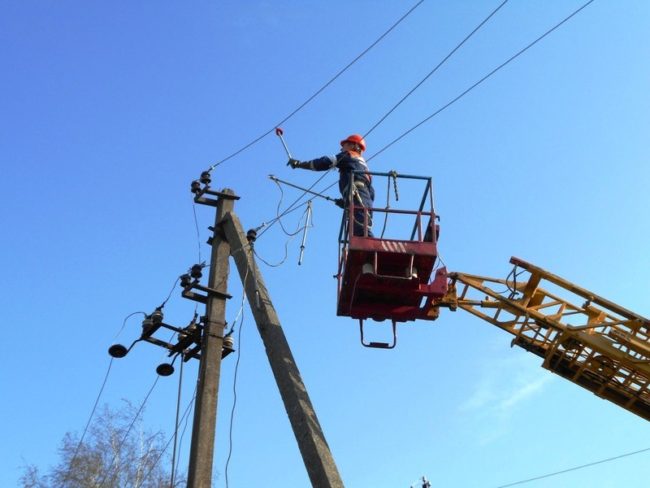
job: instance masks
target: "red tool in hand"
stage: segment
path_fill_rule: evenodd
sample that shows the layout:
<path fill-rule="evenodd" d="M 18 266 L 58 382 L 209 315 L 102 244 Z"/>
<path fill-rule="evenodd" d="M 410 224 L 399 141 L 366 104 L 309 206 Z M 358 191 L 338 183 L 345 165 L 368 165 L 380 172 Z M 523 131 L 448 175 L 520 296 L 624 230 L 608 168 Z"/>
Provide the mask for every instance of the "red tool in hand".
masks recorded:
<path fill-rule="evenodd" d="M 289 159 L 293 159 L 285 141 L 283 135 L 283 130 L 279 127 L 278 126 L 275 130 L 276 135 L 279 137 L 283 145 Z"/>

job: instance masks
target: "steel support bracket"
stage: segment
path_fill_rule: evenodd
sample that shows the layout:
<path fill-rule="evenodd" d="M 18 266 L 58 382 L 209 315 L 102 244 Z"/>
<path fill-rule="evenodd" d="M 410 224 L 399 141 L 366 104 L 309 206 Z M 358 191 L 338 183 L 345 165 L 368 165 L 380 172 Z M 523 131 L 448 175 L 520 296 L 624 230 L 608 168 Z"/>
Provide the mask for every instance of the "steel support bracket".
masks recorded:
<path fill-rule="evenodd" d="M 217 207 L 218 199 L 234 200 L 238 200 L 241 198 L 236 195 L 228 193 L 212 190 L 207 186 L 194 196 L 194 202 L 200 204 L 215 207 Z M 204 195 L 210 195 L 218 198 L 217 199 L 204 197 Z"/>

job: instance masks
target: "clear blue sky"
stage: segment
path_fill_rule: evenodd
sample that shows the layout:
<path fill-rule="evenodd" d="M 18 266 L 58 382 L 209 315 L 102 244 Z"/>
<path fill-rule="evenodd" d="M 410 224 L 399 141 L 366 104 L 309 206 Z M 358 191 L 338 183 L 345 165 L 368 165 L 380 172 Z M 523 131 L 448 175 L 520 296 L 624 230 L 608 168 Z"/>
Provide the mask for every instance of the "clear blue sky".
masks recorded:
<path fill-rule="evenodd" d="M 108 2 L 3 1 L 0 19 L 0 116 L 2 249 L 2 333 L 0 486 L 15 486 L 22 464 L 51 465 L 65 431 L 82 431 L 108 366 L 107 347 L 116 340 L 128 343 L 140 333 L 137 317 L 116 337 L 126 314 L 152 310 L 166 298 L 177 277 L 199 259 L 189 184 L 199 173 L 273 127 L 376 39 L 415 3 L 390 1 Z M 371 161 L 372 169 L 433 176 L 441 225 L 440 252 L 450 270 L 505 278 L 511 254 L 526 259 L 648 317 L 649 242 L 650 4 L 644 0 L 599 0 L 453 105 Z M 391 351 L 366 350 L 359 344 L 357 323 L 335 315 L 338 208 L 317 200 L 303 265 L 297 266 L 299 239 L 291 240 L 284 265 L 261 268 L 346 487 L 406 488 L 424 474 L 437 487 L 490 488 L 650 447 L 649 423 L 540 368 L 540 358 L 510 346 L 510 335 L 467 314 L 445 312 L 438 321 L 401 326 L 398 347 Z M 302 160 L 336 152 L 340 138 L 367 130 L 500 2 L 494 1 L 443 2 L 427 0 L 378 45 L 283 126 L 292 153 Z M 229 480 L 231 487 L 304 487 L 309 482 L 249 309 L 245 309 Z M 583 1 L 512 1 L 367 138 L 369 156 L 439 108 L 581 5 Z M 214 187 L 231 187 L 242 197 L 235 208 L 246 229 L 273 219 L 280 196 L 268 173 L 307 185 L 314 181 L 313 173 L 290 171 L 280 142 L 272 135 L 214 170 Z M 650 476 L 650 451 L 522 486 L 536 487 L 645 487 Z M 102 401 L 118 406 L 124 397 L 138 406 L 153 382 L 163 351 L 145 343 L 113 366 Z M 215 486 L 223 487 L 235 359 L 232 355 L 223 363 L 215 465 Z M 146 405 L 147 426 L 172 432 L 178 374 L 160 381 Z M 284 258 L 285 237 L 275 228 L 258 241 L 258 253 L 272 264 Z M 175 291 L 165 310 L 170 323 L 187 324 L 195 308 Z M 233 268 L 228 318 L 234 320 L 241 301 L 241 288 Z M 191 399 L 197 364 L 186 366 L 182 404 Z M 196 209 L 203 243 L 213 216 L 209 208 Z M 184 465 L 189 445 L 189 428 L 182 445 Z M 298 195 L 285 188 L 285 201 Z M 297 214 L 286 225 L 299 225 Z"/>

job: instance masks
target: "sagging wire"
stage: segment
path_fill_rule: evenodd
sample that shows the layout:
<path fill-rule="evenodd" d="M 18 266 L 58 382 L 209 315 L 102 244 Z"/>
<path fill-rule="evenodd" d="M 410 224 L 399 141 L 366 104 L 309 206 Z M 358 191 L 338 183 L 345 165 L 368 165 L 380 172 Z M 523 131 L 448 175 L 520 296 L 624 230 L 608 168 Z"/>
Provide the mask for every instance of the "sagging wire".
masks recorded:
<path fill-rule="evenodd" d="M 310 224 L 311 208 L 311 200 L 306 202 L 307 208 L 302 215 L 306 217 L 305 224 L 300 227 L 293 233 L 289 235 L 284 244 L 284 256 L 278 263 L 271 263 L 263 258 L 251 247 L 255 256 L 266 265 L 270 267 L 279 267 L 285 264 L 289 254 L 288 247 L 292 240 L 302 231 L 304 231 L 301 247 L 301 252 L 299 260 L 299 264 L 301 264 L 305 241 L 307 229 L 314 226 Z"/>
<path fill-rule="evenodd" d="M 303 234 L 300 249 L 298 264 L 302 264 L 308 228 L 313 227 L 312 220 L 312 198 L 306 202 L 307 207 L 301 218 L 305 216 L 305 221 L 304 225 L 300 225 L 295 231 L 291 232 L 286 229 L 282 223 L 280 218 L 277 219 L 283 231 L 289 238 L 285 242 L 285 254 L 282 260 L 276 264 L 272 264 L 255 254 L 265 264 L 272 267 L 277 267 L 284 264 L 288 256 L 288 247 L 290 242 L 298 233 L 302 232 Z M 284 193 L 281 184 L 285 184 L 303 190 L 305 189 L 279 179 L 269 174 L 270 179 L 276 183 L 280 192 L 280 197 L 276 210 L 278 217 L 280 214 L 280 209 L 284 197 Z M 326 199 L 331 201 L 335 201 L 335 199 L 310 191 L 308 191 L 312 194 Z"/>
<path fill-rule="evenodd" d="M 276 263 L 272 263 L 268 261 L 263 258 L 252 248 L 253 253 L 261 262 L 270 267 L 279 267 L 283 265 L 286 261 L 288 257 L 288 249 L 289 243 L 294 239 L 291 237 L 285 241 L 284 248 L 284 256 L 280 261 Z"/>
<path fill-rule="evenodd" d="M 190 413 L 192 412 L 192 408 L 195 404 L 196 392 L 196 386 L 192 398 L 189 403 L 185 413 L 184 414 L 185 419 L 183 429 L 181 433 L 179 444 L 179 449 L 182 447 L 184 436 L 187 429 L 189 423 Z M 180 455 L 176 465 L 176 471 L 178 472 L 180 460 Z M 183 421 L 183 418 L 180 419 Z"/>
<path fill-rule="evenodd" d="M 171 472 L 170 487 L 173 488 L 175 485 L 176 461 L 178 432 L 182 387 L 183 371 L 183 366 L 184 362 L 181 357 L 179 377 L 175 420 L 173 440 L 174 439 L 173 445 L 173 449 L 171 467 Z"/>
<path fill-rule="evenodd" d="M 281 225 L 283 232 L 290 237 L 284 242 L 284 256 L 279 263 L 274 264 L 269 262 L 263 258 L 255 251 L 254 242 L 258 236 L 258 231 L 266 229 L 269 224 L 267 223 L 262 223 L 261 225 L 253 229 L 249 230 L 247 234 L 248 246 L 252 254 L 269 267 L 279 267 L 285 263 L 288 256 L 288 248 L 289 244 L 302 228 L 298 228 L 294 233 L 287 232 L 283 225 Z M 277 217 L 271 224 L 280 220 Z M 291 210 L 291 212 L 301 207 L 299 206 Z"/>
<path fill-rule="evenodd" d="M 171 297 L 177 285 L 180 280 L 179 276 L 174 283 L 167 297 L 158 308 L 162 310 Z M 202 263 L 202 266 L 205 267 L 205 263 Z"/>
<path fill-rule="evenodd" d="M 130 432 L 143 410 L 160 377 L 161 376 L 157 375 L 151 387 L 145 397 L 131 423 L 127 429 L 115 451 L 115 452 L 103 477 L 99 485 L 100 488 L 103 487 L 109 475 L 112 471 L 113 464 L 117 459 L 119 453 Z M 117 466 L 117 471 L 119 471 L 120 465 L 119 462 Z"/>
<path fill-rule="evenodd" d="M 238 331 L 237 344 L 238 345 L 237 354 L 233 378 L 233 400 L 230 417 L 229 434 L 229 443 L 228 454 L 225 466 L 225 478 L 226 488 L 229 486 L 228 470 L 233 450 L 233 438 L 234 418 L 237 401 L 237 386 L 238 372 L 241 358 L 242 338 L 242 334 L 244 319 L 244 308 L 246 300 L 246 294 L 242 292 L 242 301 L 238 313 L 228 334 L 232 334 L 236 323 L 241 318 Z M 244 285 L 248 278 L 248 266 L 243 281 Z"/>
<path fill-rule="evenodd" d="M 300 232 L 303 232 L 303 238 L 301 244 L 301 251 L 298 264 L 302 263 L 303 252 L 305 247 L 306 238 L 308 229 L 313 227 L 313 209 L 312 204 L 313 198 L 299 205 L 298 202 L 305 196 L 309 194 L 322 198 L 333 203 L 342 208 L 344 204 L 343 200 L 339 198 L 333 198 L 318 192 L 311 190 L 328 174 L 326 173 L 320 177 L 307 189 L 280 179 L 270 174 L 269 178 L 276 183 L 281 193 L 276 212 L 277 214 L 275 218 L 268 222 L 263 222 L 259 227 L 255 228 L 255 232 L 262 230 L 259 234 L 260 236 L 273 225 L 279 221 L 283 232 L 291 238 L 285 242 L 285 253 L 284 257 L 279 263 L 273 264 L 265 260 L 255 252 L 255 254 L 261 262 L 271 267 L 277 267 L 284 264 L 288 256 L 288 245 L 291 239 Z M 284 226 L 281 221 L 283 217 L 303 206 L 304 205 L 308 206 L 303 215 L 305 218 L 305 224 L 298 228 L 293 232 L 288 231 Z M 282 188 L 282 184 L 301 190 L 302 194 L 290 205 L 282 213 L 280 210 L 284 196 L 284 192 Z M 337 183 L 333 183 L 326 188 L 326 190 L 332 187 Z"/>
<path fill-rule="evenodd" d="M 237 313 L 227 334 L 228 336 L 234 332 L 235 325 L 240 318 L 243 314 L 246 301 L 246 296 L 243 292 L 241 303 Z M 249 267 L 247 266 L 243 281 L 245 287 L 248 279 L 249 273 Z M 237 252 L 245 252 L 244 248 L 240 248 Z M 233 253 L 233 257 L 234 255 L 236 253 Z"/>
<path fill-rule="evenodd" d="M 279 220 L 283 217 L 292 212 L 296 210 L 301 206 L 306 205 L 306 202 L 302 203 L 299 206 L 298 203 L 329 173 L 329 171 L 323 173 L 308 189 L 303 190 L 303 193 L 296 198 L 282 213 L 270 221 L 259 227 L 261 230 L 257 236 L 259 238 L 266 232 Z M 327 188 L 331 188 L 332 184 Z"/>
<path fill-rule="evenodd" d="M 175 435 L 172 435 L 168 440 L 164 447 L 160 452 L 157 459 L 153 462 L 149 469 L 149 470 L 143 478 L 144 481 L 149 477 L 155 468 L 173 440 Z M 181 418 L 181 422 L 185 421 L 185 425 L 181 436 L 180 444 L 182 445 L 182 441 L 189 418 L 189 413 L 194 404 L 196 396 L 196 386 L 194 392 L 194 393 L 185 410 Z M 178 473 L 178 464 L 180 461 L 180 456 L 175 469 Z"/>
<path fill-rule="evenodd" d="M 281 192 L 281 196 L 280 201 L 281 202 L 284 194 L 282 189 L 281 184 L 303 191 L 301 197 L 309 194 L 326 200 L 333 203 L 341 208 L 342 208 L 344 203 L 341 198 L 334 198 L 324 194 L 323 192 L 318 192 L 310 190 L 314 185 L 308 189 L 292 183 L 285 180 L 280 179 L 273 175 L 269 175 L 269 178 L 277 184 Z M 335 183 L 329 186 L 323 191 L 325 191 L 332 187 Z M 277 211 L 279 214 L 279 207 L 282 205 L 279 202 Z"/>
<path fill-rule="evenodd" d="M 458 50 L 484 25 L 509 1 L 505 0 L 495 9 L 479 24 L 458 44 L 419 82 L 404 96 L 376 123 L 362 136 L 365 138 L 372 132 L 416 90 L 430 77 Z"/>
<path fill-rule="evenodd" d="M 576 15 L 596 0 L 589 0 L 562 20 L 533 41 L 506 60 L 476 82 L 453 99 L 438 109 L 433 113 L 412 127 L 382 148 L 377 152 L 367 159 L 368 162 L 405 137 L 416 129 L 430 120 L 452 105 L 504 67 L 550 34 Z"/>
<path fill-rule="evenodd" d="M 312 190 L 329 172 L 325 172 L 307 189 L 302 189 L 303 191 L 287 208 L 270 221 L 264 222 L 259 226 L 250 231 L 255 233 L 255 239 L 260 237 L 285 216 L 297 210 L 303 206 L 310 205 L 311 200 L 298 204 L 307 194 L 314 193 Z M 285 242 L 285 256 L 279 263 L 273 264 L 265 260 L 255 252 L 253 245 L 249 242 L 252 253 L 262 262 L 268 266 L 273 267 L 277 267 L 281 265 L 286 261 L 288 254 L 288 245 L 290 241 L 296 234 L 305 229 L 305 225 L 290 236 L 290 239 Z M 337 200 L 321 195 L 324 198 L 330 200 Z M 283 226 L 283 230 L 288 236 L 289 234 Z M 307 213 L 308 209 L 304 211 Z M 279 211 L 279 205 L 278 206 L 278 213 Z M 334 185 L 330 185 L 329 188 Z"/>
<path fill-rule="evenodd" d="M 393 170 L 388 173 L 387 183 L 386 204 L 385 210 L 390 210 L 390 188 L 391 178 L 393 181 L 394 189 L 396 201 L 399 201 L 399 197 L 397 183 L 397 177 L 398 175 L 396 171 Z M 380 236 L 380 239 L 383 239 L 384 235 L 387 225 L 388 216 L 388 212 L 384 212 L 384 222 Z"/>
<path fill-rule="evenodd" d="M 138 311 L 128 314 L 124 319 L 121 327 L 118 331 L 114 337 L 113 340 L 117 339 L 124 329 L 126 325 L 127 320 L 131 317 L 138 314 L 141 314 L 146 317 L 146 313 L 142 311 Z"/>
<path fill-rule="evenodd" d="M 146 317 L 148 313 L 141 311 L 137 311 L 129 314 L 124 318 L 121 328 L 119 329 L 114 338 L 115 341 L 123 331 L 129 318 L 135 315 L 140 314 Z M 176 286 L 181 278 L 182 277 L 178 277 L 175 282 L 166 298 L 158 308 L 160 310 L 162 310 L 171 297 Z M 206 263 L 203 263 L 204 268 Z"/>
<path fill-rule="evenodd" d="M 404 20 L 418 7 L 425 1 L 420 0 L 412 7 L 387 30 L 368 47 L 358 55 L 349 63 L 328 81 L 311 96 L 307 100 L 301 104 L 288 115 L 270 129 L 225 158 L 210 166 L 210 168 L 206 171 L 210 172 L 220 165 L 236 156 L 245 150 L 254 145 L 273 132 L 291 118 L 314 99 L 354 64 L 359 60 L 373 48 Z"/>
<path fill-rule="evenodd" d="M 238 373 L 241 356 L 242 341 L 241 341 L 244 318 L 243 313 L 242 316 L 238 332 L 238 337 L 237 341 L 238 345 L 237 358 L 235 366 L 233 385 L 233 401 L 230 418 L 229 437 L 229 445 L 228 454 L 225 466 L 225 475 L 226 487 L 230 486 L 229 485 L 228 470 L 233 450 L 233 436 L 234 418 L 237 401 L 237 392 L 236 390 Z"/>
<path fill-rule="evenodd" d="M 203 261 L 201 251 L 201 242 L 199 226 L 197 214 L 196 209 L 196 202 L 192 202 L 194 221 L 196 233 L 197 240 L 198 254 L 198 261 L 201 262 Z"/>
<path fill-rule="evenodd" d="M 95 401 L 90 415 L 86 424 L 83 432 L 78 442 L 63 479 L 64 482 L 68 480 L 73 466 L 88 430 L 103 392 L 109 376 L 113 362 L 114 357 L 111 357 L 108 368 L 98 394 Z"/>
<path fill-rule="evenodd" d="M 281 183 L 287 184 L 290 186 L 296 187 L 296 186 L 284 181 L 280 180 L 272 175 L 269 175 L 269 178 L 276 183 L 280 192 L 280 198 L 277 205 L 276 210 L 276 218 L 280 215 L 281 211 L 280 210 L 284 196 L 284 192 L 282 188 Z M 287 236 L 292 237 L 296 235 L 304 229 L 304 227 L 299 227 L 293 232 L 287 231 L 284 225 L 279 217 L 278 221 L 282 230 Z M 311 199 L 306 202 L 308 208 L 303 215 L 308 212 L 311 207 Z M 324 196 L 319 194 L 315 192 L 308 192 L 320 196 L 329 200 L 334 200 L 329 197 Z"/>

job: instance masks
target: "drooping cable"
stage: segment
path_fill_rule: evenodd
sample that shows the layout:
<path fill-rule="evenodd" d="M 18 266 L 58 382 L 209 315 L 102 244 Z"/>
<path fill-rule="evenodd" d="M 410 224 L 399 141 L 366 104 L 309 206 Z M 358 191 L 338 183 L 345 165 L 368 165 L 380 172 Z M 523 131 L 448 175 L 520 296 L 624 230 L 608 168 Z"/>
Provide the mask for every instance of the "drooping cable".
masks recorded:
<path fill-rule="evenodd" d="M 324 199 L 333 203 L 337 204 L 337 199 L 324 194 L 324 193 L 305 189 L 304 187 L 295 184 L 285 180 L 280 179 L 273 175 L 269 175 L 269 179 L 275 182 L 279 186 L 280 184 L 300 190 L 305 192 L 316 197 Z"/>
<path fill-rule="evenodd" d="M 288 257 L 288 248 L 289 244 L 293 238 L 293 236 L 285 241 L 284 250 L 284 256 L 279 262 L 275 263 L 270 262 L 262 257 L 255 249 L 254 254 L 261 262 L 270 267 L 276 268 L 282 266 L 286 261 Z"/>
<path fill-rule="evenodd" d="M 138 314 L 143 314 L 146 318 L 147 314 L 142 311 L 137 311 L 129 314 L 124 318 L 121 328 L 119 329 L 114 338 L 115 340 L 121 334 L 124 329 L 126 325 L 127 320 L 131 317 Z M 160 309 L 164 308 L 164 307 L 171 297 L 175 288 L 179 281 L 181 277 L 178 277 L 171 288 L 169 293 L 165 299 L 159 307 Z"/>
<path fill-rule="evenodd" d="M 233 321 L 230 329 L 228 334 L 233 334 L 236 323 L 242 318 L 244 311 L 244 306 L 246 301 L 246 297 L 245 292 L 242 296 L 242 300 L 238 311 Z M 249 275 L 249 270 L 248 266 L 242 282 L 246 287 L 246 283 Z M 243 248 L 236 252 L 242 252 L 247 253 Z"/>
<path fill-rule="evenodd" d="M 201 242 L 200 233 L 197 214 L 196 211 L 196 203 L 192 202 L 194 221 L 196 233 L 197 240 L 198 254 L 198 262 L 201 263 L 202 261 L 201 246 Z"/>
<path fill-rule="evenodd" d="M 384 222 L 381 233 L 380 234 L 380 239 L 383 239 L 387 225 L 388 215 L 388 211 L 390 208 L 390 176 L 387 180 L 386 204 L 385 210 L 387 210 L 384 214 Z"/>
<path fill-rule="evenodd" d="M 281 211 L 280 210 L 284 196 L 284 192 L 279 181 L 277 180 L 273 180 L 277 185 L 280 191 L 280 197 L 276 209 L 276 217 L 280 215 Z M 301 231 L 305 227 L 300 227 L 292 232 L 287 230 L 282 222 L 280 218 L 278 218 L 278 222 L 283 232 L 289 237 L 293 237 Z"/>
<path fill-rule="evenodd" d="M 596 0 L 589 0 L 562 20 L 508 59 L 502 63 L 457 96 L 453 99 L 438 109 L 433 113 L 412 127 L 367 159 L 369 161 L 377 156 L 399 141 L 425 123 L 459 100 L 471 91 L 518 57 L 557 29 Z"/>
<path fill-rule="evenodd" d="M 582 469 L 600 464 L 602 464 L 641 453 L 650 451 L 650 447 L 639 450 L 608 458 L 578 466 L 532 478 L 498 486 L 497 488 L 506 488 L 519 485 L 538 480 Z"/>
<path fill-rule="evenodd" d="M 312 200 L 308 200 L 308 201 L 292 209 L 291 212 L 298 209 L 304 205 L 308 206 L 301 217 L 307 216 L 304 226 L 299 224 L 299 226 L 296 231 L 291 233 L 287 231 L 281 223 L 281 219 L 279 218 L 275 219 L 275 222 L 280 222 L 283 232 L 289 237 L 285 240 L 284 247 L 284 256 L 278 263 L 272 263 L 260 256 L 258 252 L 251 247 L 255 256 L 266 265 L 270 267 L 279 267 L 285 263 L 289 255 L 288 247 L 292 240 L 302 231 L 313 226 L 308 222 L 309 218 L 309 205 Z M 289 212 L 285 212 L 285 215 Z"/>
<path fill-rule="evenodd" d="M 111 357 L 106 373 L 98 394 L 95 401 L 89 417 L 82 434 L 76 447 L 65 474 L 64 478 L 64 482 L 67 481 L 76 459 L 80 448 L 86 435 L 100 400 L 109 376 L 114 358 Z"/>
<path fill-rule="evenodd" d="M 173 441 L 173 447 L 171 467 L 171 476 L 170 487 L 174 488 L 175 484 L 175 476 L 176 460 L 178 440 L 178 434 L 179 420 L 181 401 L 182 388 L 183 370 L 183 363 L 184 365 L 183 357 L 181 357 L 177 397 L 176 412 L 174 428 Z"/>
<path fill-rule="evenodd" d="M 420 0 L 413 6 L 388 29 L 368 47 L 358 55 L 305 101 L 271 128 L 256 138 L 225 158 L 212 165 L 208 171 L 211 171 L 223 163 L 231 159 L 258 142 L 270 134 L 275 131 L 275 129 L 283 124 L 291 118 L 321 93 L 353 65 L 358 61 L 382 40 L 404 20 L 418 7 L 425 1 Z"/>
<path fill-rule="evenodd" d="M 180 441 L 179 444 L 182 445 L 183 438 L 189 417 L 189 413 L 191 412 L 191 408 L 193 407 L 196 396 L 196 386 L 194 392 L 194 393 L 185 410 L 181 418 L 179 423 L 185 421 L 185 425 L 180 437 Z M 143 478 L 143 480 L 147 480 L 155 468 L 173 440 L 175 436 L 173 434 L 168 440 L 156 459 L 149 468 L 149 470 Z M 175 471 L 178 472 L 178 463 L 180 460 L 180 455 L 175 466 Z"/>
<path fill-rule="evenodd" d="M 155 380 L 152 385 L 145 397 L 132 421 L 127 429 L 120 442 L 116 448 L 112 458 L 101 481 L 98 486 L 103 487 L 109 475 L 112 471 L 113 464 L 114 464 L 123 445 L 144 408 L 160 377 L 157 375 Z M 119 472 L 120 465 L 119 463 L 116 467 Z"/>
<path fill-rule="evenodd" d="M 165 299 L 159 307 L 160 309 L 164 308 L 164 307 L 171 297 L 180 279 L 180 277 L 177 277 L 175 281 L 169 292 L 169 293 Z"/>
<path fill-rule="evenodd" d="M 449 59 L 484 25 L 509 1 L 505 0 L 499 5 L 458 44 L 420 81 L 405 95 L 378 121 L 362 136 L 365 138 L 372 132 L 391 114 L 412 94 L 429 78 Z"/>
<path fill-rule="evenodd" d="M 238 374 L 241 357 L 242 339 L 241 341 L 244 319 L 244 307 L 246 300 L 246 294 L 243 292 L 242 297 L 241 306 L 230 332 L 233 332 L 234 325 L 241 316 L 237 338 L 237 343 L 238 347 L 236 360 L 233 377 L 233 401 L 230 415 L 229 430 L 229 447 L 224 471 L 226 488 L 229 488 L 229 479 L 228 474 L 229 464 L 232 456 L 233 448 L 233 439 L 234 419 L 237 400 L 237 384 Z M 244 285 L 248 277 L 248 266 L 243 281 Z"/>
<path fill-rule="evenodd" d="M 183 416 L 181 419 L 182 422 L 184 418 L 184 424 L 183 429 L 181 432 L 179 443 L 179 453 L 182 449 L 184 436 L 187 429 L 189 423 L 189 419 L 193 410 L 195 403 L 197 389 L 195 386 L 194 392 L 192 398 L 189 403 Z M 180 455 L 177 461 L 176 468 L 176 472 L 178 472 L 178 466 L 180 462 Z"/>
<path fill-rule="evenodd" d="M 121 328 L 118 331 L 114 338 L 114 340 L 118 338 L 121 333 L 124 329 L 126 325 L 127 320 L 131 317 L 135 315 L 140 314 L 144 315 L 146 318 L 146 313 L 142 311 L 137 311 L 131 313 L 124 318 Z"/>
<path fill-rule="evenodd" d="M 280 219 L 286 215 L 294 211 L 301 206 L 307 204 L 304 202 L 299 205 L 298 204 L 308 193 L 307 191 L 303 191 L 303 193 L 296 198 L 281 214 L 267 223 L 257 236 L 258 239 L 271 227 Z M 311 190 L 330 172 L 323 172 L 323 173 L 307 190 Z"/>

